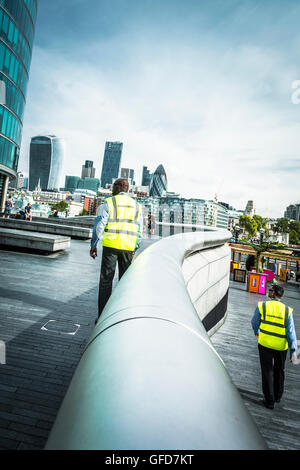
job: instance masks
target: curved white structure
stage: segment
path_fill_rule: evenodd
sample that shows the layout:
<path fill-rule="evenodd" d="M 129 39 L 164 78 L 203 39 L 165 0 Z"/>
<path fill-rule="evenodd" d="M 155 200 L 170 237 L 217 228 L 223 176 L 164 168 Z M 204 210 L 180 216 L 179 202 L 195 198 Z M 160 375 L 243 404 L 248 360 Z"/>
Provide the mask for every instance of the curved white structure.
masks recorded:
<path fill-rule="evenodd" d="M 229 276 L 229 250 L 225 243 L 232 236 L 228 231 L 210 231 L 182 234 L 166 238 L 149 247 L 134 262 L 113 292 L 91 336 L 61 407 L 49 438 L 46 449 L 255 449 L 266 449 L 266 445 L 229 376 L 222 360 L 215 350 L 204 326 L 206 320 L 213 328 L 225 315 Z M 213 321 L 210 312 L 218 312 Z"/>

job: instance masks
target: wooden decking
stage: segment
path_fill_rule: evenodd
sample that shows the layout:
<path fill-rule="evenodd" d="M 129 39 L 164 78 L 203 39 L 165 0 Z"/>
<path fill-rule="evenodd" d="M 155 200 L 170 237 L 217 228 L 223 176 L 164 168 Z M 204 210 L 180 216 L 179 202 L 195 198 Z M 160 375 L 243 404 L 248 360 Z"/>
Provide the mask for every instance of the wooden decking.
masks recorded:
<path fill-rule="evenodd" d="M 0 251 L 0 339 L 6 342 L 6 365 L 0 365 L 0 450 L 38 450 L 43 449 L 60 405 L 82 353 L 87 340 L 92 332 L 96 315 L 100 262 L 99 257 L 96 262 L 89 258 L 89 242 L 72 240 L 69 252 L 46 256 Z M 260 403 L 262 396 L 257 344 L 250 323 L 255 307 L 261 296 L 247 293 L 243 284 L 231 283 L 227 318 L 224 324 L 211 339 L 216 349 L 223 359 L 233 381 L 240 391 L 246 405 L 271 449 L 300 449 L 300 366 L 293 366 L 288 361 L 286 368 L 286 391 L 281 402 L 273 411 L 265 409 Z M 300 291 L 290 286 L 283 299 L 294 308 L 296 329 L 300 340 Z M 80 328 L 72 335 L 74 327 L 79 324 Z M 144 248 L 152 241 L 144 240 Z"/>
<path fill-rule="evenodd" d="M 275 405 L 274 410 L 266 409 L 262 404 L 261 374 L 258 355 L 257 342 L 251 326 L 251 319 L 258 301 L 267 299 L 266 297 L 246 292 L 243 284 L 230 282 L 229 301 L 226 322 L 211 338 L 212 343 L 224 362 L 233 382 L 238 389 L 249 411 L 266 441 L 269 448 L 279 450 L 300 450 L 300 365 L 293 365 L 289 360 L 289 352 L 286 360 L 285 391 L 280 403 Z M 294 317 L 298 341 L 300 337 L 300 299 L 299 288 L 288 286 L 285 290 L 283 301 L 294 309 Z"/>

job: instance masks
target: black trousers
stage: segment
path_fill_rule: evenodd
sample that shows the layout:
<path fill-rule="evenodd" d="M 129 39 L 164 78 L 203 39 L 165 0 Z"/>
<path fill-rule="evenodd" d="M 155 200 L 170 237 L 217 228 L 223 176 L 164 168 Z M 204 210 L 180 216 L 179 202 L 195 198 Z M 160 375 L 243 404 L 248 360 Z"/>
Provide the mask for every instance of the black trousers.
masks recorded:
<path fill-rule="evenodd" d="M 119 281 L 124 273 L 130 265 L 132 261 L 133 257 L 133 252 L 129 251 L 120 250 L 113 248 L 103 246 L 102 258 L 101 267 L 99 288 L 98 303 L 98 317 L 100 316 L 111 294 L 112 290 L 112 286 L 117 262 L 118 262 L 119 276 Z"/>
<path fill-rule="evenodd" d="M 273 405 L 275 400 L 280 400 L 282 396 L 284 389 L 284 385 L 285 371 L 284 373 L 287 350 L 283 351 L 278 351 L 273 349 L 267 348 L 259 344 L 258 345 L 262 378 L 262 388 L 265 400 L 268 404 Z"/>

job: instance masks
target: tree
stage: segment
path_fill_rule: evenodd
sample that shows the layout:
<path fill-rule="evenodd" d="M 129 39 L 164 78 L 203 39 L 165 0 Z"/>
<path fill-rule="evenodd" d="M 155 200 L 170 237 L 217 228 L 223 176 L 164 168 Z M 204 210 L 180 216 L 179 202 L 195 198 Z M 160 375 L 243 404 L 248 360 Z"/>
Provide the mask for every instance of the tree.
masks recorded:
<path fill-rule="evenodd" d="M 298 231 L 291 229 L 289 232 L 289 242 L 292 244 L 296 244 L 296 245 L 300 243 L 300 236 Z"/>
<path fill-rule="evenodd" d="M 85 216 L 89 215 L 87 210 L 84 208 L 83 209 L 79 214 L 79 216 Z"/>
<path fill-rule="evenodd" d="M 289 230 L 293 230 L 298 233 L 299 236 L 300 234 L 300 222 L 292 220 L 289 223 Z"/>
<path fill-rule="evenodd" d="M 259 244 L 255 244 L 250 242 L 244 242 L 245 244 L 250 246 L 254 249 L 256 253 L 254 254 L 255 258 L 255 265 L 256 271 L 257 273 L 262 272 L 263 272 L 263 263 L 261 259 L 261 253 L 266 253 L 274 256 L 274 252 L 272 251 L 283 249 L 285 248 L 285 245 L 279 244 L 273 244 L 268 242 L 264 242 Z"/>
<path fill-rule="evenodd" d="M 244 216 L 240 216 L 239 221 L 239 225 L 244 228 L 248 233 L 250 237 L 253 236 L 255 236 L 257 232 L 257 222 L 252 218 L 246 215 Z"/>
<path fill-rule="evenodd" d="M 52 206 L 52 210 L 54 208 L 58 210 L 60 212 L 65 212 L 66 210 L 69 206 L 69 204 L 64 200 L 63 200 L 58 203 L 57 203 Z"/>
<path fill-rule="evenodd" d="M 284 233 L 289 233 L 289 237 L 290 243 L 296 244 L 300 243 L 300 222 L 288 219 L 289 218 L 279 218 L 281 219 L 277 219 L 276 224 L 273 225 L 272 228 L 275 232 Z"/>
<path fill-rule="evenodd" d="M 272 229 L 277 233 L 289 233 L 289 222 L 290 222 L 288 218 L 279 218 L 273 226 L 272 224 Z"/>
<path fill-rule="evenodd" d="M 269 230 L 267 229 L 267 225 L 266 220 L 262 217 L 260 216 L 255 214 L 253 217 L 257 224 L 257 230 L 260 231 L 262 229 L 266 230 L 265 231 L 265 236 L 268 236 L 269 234 Z"/>

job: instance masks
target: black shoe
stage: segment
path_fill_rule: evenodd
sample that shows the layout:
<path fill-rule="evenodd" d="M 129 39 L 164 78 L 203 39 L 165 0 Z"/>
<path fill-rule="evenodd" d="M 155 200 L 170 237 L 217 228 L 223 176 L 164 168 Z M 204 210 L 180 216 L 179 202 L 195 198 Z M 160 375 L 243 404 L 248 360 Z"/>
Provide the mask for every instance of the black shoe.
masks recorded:
<path fill-rule="evenodd" d="M 267 403 L 265 399 L 264 400 L 263 398 L 262 403 L 266 408 L 270 409 L 274 409 L 274 405 L 272 404 Z"/>

